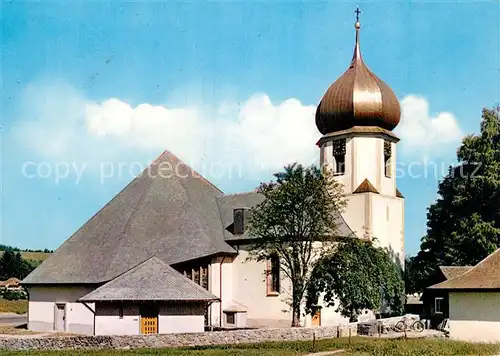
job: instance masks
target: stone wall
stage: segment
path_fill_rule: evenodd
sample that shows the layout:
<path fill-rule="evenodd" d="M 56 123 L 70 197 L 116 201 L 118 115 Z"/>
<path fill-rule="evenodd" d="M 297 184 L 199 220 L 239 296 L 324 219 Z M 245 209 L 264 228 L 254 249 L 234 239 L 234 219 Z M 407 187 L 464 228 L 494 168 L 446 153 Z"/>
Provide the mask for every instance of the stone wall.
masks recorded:
<path fill-rule="evenodd" d="M 199 333 L 122 336 L 64 336 L 21 338 L 0 338 L 0 349 L 19 350 L 37 349 L 42 350 L 77 349 L 93 349 L 112 348 L 116 349 L 129 348 L 155 348 L 178 347 L 248 343 L 274 341 L 312 340 L 314 335 L 317 339 L 334 338 L 339 336 L 344 337 L 349 336 L 349 326 L 333 327 L 295 328 L 221 331 Z M 356 333 L 356 328 L 351 328 L 351 334 L 353 337 Z"/>

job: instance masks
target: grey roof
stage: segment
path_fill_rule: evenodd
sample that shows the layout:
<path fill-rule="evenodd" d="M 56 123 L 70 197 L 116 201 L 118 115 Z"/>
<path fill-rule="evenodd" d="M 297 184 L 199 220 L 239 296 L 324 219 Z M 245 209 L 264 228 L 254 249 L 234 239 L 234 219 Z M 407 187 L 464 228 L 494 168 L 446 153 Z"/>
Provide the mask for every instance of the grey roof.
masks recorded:
<path fill-rule="evenodd" d="M 216 199 L 222 197 L 223 193 L 168 151 L 162 154 L 142 173 L 138 176 L 77 231 L 23 281 L 24 284 L 53 283 L 100 283 L 108 281 L 141 262 L 155 255 L 168 264 L 172 264 L 220 253 L 236 253 L 236 251 L 224 241 L 222 223 Z"/>
<path fill-rule="evenodd" d="M 250 192 L 248 193 L 233 194 L 220 197 L 217 200 L 221 215 L 222 222 L 224 227 L 224 237 L 226 241 L 251 239 L 251 237 L 247 231 L 241 235 L 235 235 L 232 233 L 233 217 L 233 210 L 237 208 L 252 208 L 263 202 L 265 198 L 262 194 L 255 192 Z"/>
<path fill-rule="evenodd" d="M 80 301 L 92 302 L 99 301 L 131 301 L 135 300 L 148 301 L 214 301 L 219 299 L 200 286 L 184 276 L 156 257 L 152 257 L 98 288 L 81 298 Z"/>
<path fill-rule="evenodd" d="M 224 236 L 226 241 L 233 243 L 242 240 L 247 240 L 253 238 L 248 231 L 240 235 L 236 235 L 232 233 L 233 215 L 233 210 L 237 208 L 253 208 L 265 200 L 264 195 L 256 192 L 251 192 L 247 193 L 233 194 L 217 198 L 217 200 L 221 213 L 222 222 L 224 227 Z M 347 224 L 339 211 L 335 211 L 334 213 L 337 226 L 337 232 L 336 230 L 337 237 L 352 237 L 356 235 Z"/>
<path fill-rule="evenodd" d="M 337 230 L 336 233 L 337 237 L 345 237 L 343 238 L 352 237 L 358 237 L 355 232 L 351 229 L 339 211 L 336 210 L 334 213 L 337 226 Z"/>
<path fill-rule="evenodd" d="M 225 195 L 208 181 L 189 167 L 170 152 L 165 151 L 152 164 L 121 191 L 67 240 L 46 260 L 23 280 L 22 284 L 101 284 L 109 281 L 145 260 L 153 256 L 170 265 L 218 254 L 237 254 L 236 250 L 227 243 L 250 238 L 247 233 L 240 235 L 232 235 L 233 209 L 244 207 L 252 208 L 264 200 L 264 196 L 256 192 L 230 195 Z M 338 223 L 338 235 L 345 237 L 355 235 L 338 212 L 335 212 Z"/>

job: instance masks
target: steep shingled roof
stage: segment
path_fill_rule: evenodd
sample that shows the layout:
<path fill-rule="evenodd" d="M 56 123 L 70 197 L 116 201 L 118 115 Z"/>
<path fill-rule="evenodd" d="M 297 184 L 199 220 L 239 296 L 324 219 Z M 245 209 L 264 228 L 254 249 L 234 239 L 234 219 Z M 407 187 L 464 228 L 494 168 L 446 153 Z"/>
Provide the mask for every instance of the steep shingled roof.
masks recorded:
<path fill-rule="evenodd" d="M 22 284 L 101 284 L 112 280 L 131 268 L 153 256 L 170 265 L 217 254 L 237 254 L 236 250 L 227 243 L 251 238 L 247 232 L 242 235 L 232 235 L 230 227 L 233 223 L 233 209 L 244 207 L 253 208 L 265 199 L 261 194 L 254 192 L 230 195 L 226 195 L 168 151 L 162 154 L 140 175 L 129 184 L 66 241 L 46 260 L 23 280 Z M 344 237 L 355 235 L 339 212 L 335 212 L 338 223 L 338 235 Z"/>
<path fill-rule="evenodd" d="M 500 248 L 494 252 L 473 267 L 471 267 L 468 271 L 453 278 L 429 287 L 429 289 L 453 289 L 466 290 L 489 289 L 500 289 Z"/>
<path fill-rule="evenodd" d="M 265 200 L 264 195 L 256 192 L 250 192 L 248 193 L 244 193 L 228 195 L 218 198 L 217 200 L 221 213 L 222 222 L 224 227 L 224 237 L 227 242 L 235 242 L 254 238 L 248 233 L 248 229 L 243 235 L 236 235 L 232 233 L 233 215 L 233 210 L 237 208 L 253 208 Z M 355 236 L 355 234 L 345 221 L 340 212 L 336 211 L 334 213 L 337 226 L 337 230 L 336 232 L 338 237 L 348 237 Z"/>
<path fill-rule="evenodd" d="M 191 280 L 184 276 L 156 257 L 152 257 L 79 299 L 84 302 L 107 301 L 134 301 L 138 300 L 145 301 L 213 301 L 220 299 Z"/>
<path fill-rule="evenodd" d="M 66 241 L 22 282 L 26 284 L 73 283 L 100 283 L 109 281 L 134 266 L 152 256 L 156 256 L 166 263 L 172 264 L 219 253 L 236 253 L 236 251 L 224 241 L 222 223 L 216 199 L 223 196 L 222 192 L 190 168 L 171 153 L 167 151 L 162 154 L 142 173 L 129 184 Z"/>
<path fill-rule="evenodd" d="M 447 280 L 449 280 L 457 277 L 463 274 L 473 267 L 471 266 L 439 266 L 439 268 Z"/>

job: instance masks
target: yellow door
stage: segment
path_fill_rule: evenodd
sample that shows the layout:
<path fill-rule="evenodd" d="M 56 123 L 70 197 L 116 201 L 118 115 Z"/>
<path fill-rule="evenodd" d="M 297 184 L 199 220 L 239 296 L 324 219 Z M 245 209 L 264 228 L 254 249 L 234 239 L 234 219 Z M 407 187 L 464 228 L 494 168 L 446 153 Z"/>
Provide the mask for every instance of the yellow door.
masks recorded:
<path fill-rule="evenodd" d="M 312 326 L 321 326 L 321 309 L 320 309 L 313 315 L 312 320 Z"/>
<path fill-rule="evenodd" d="M 158 333 L 158 319 L 157 315 L 152 317 L 141 317 L 141 334 L 154 334 Z"/>
<path fill-rule="evenodd" d="M 154 334 L 158 333 L 158 308 L 153 306 L 144 306 L 140 308 L 141 322 L 140 327 L 141 325 L 141 334 Z"/>

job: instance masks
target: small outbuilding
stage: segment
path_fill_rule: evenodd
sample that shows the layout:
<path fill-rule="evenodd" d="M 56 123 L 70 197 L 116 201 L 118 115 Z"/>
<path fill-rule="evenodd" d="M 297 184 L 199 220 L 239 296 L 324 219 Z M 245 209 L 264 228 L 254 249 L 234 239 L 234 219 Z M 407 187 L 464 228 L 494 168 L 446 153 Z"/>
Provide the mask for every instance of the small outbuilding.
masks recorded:
<path fill-rule="evenodd" d="M 95 310 L 90 306 L 87 307 L 94 312 L 94 335 L 129 335 L 140 334 L 173 333 L 203 332 L 205 323 L 205 312 L 208 304 L 218 300 L 218 298 L 203 288 L 184 276 L 156 257 L 152 257 L 79 299 L 85 306 L 95 302 Z"/>
<path fill-rule="evenodd" d="M 500 342 L 500 249 L 497 250 L 473 267 L 465 267 L 461 269 L 455 269 L 450 279 L 427 288 L 433 292 L 445 292 L 448 299 L 450 338 L 459 340 L 479 342 Z"/>

